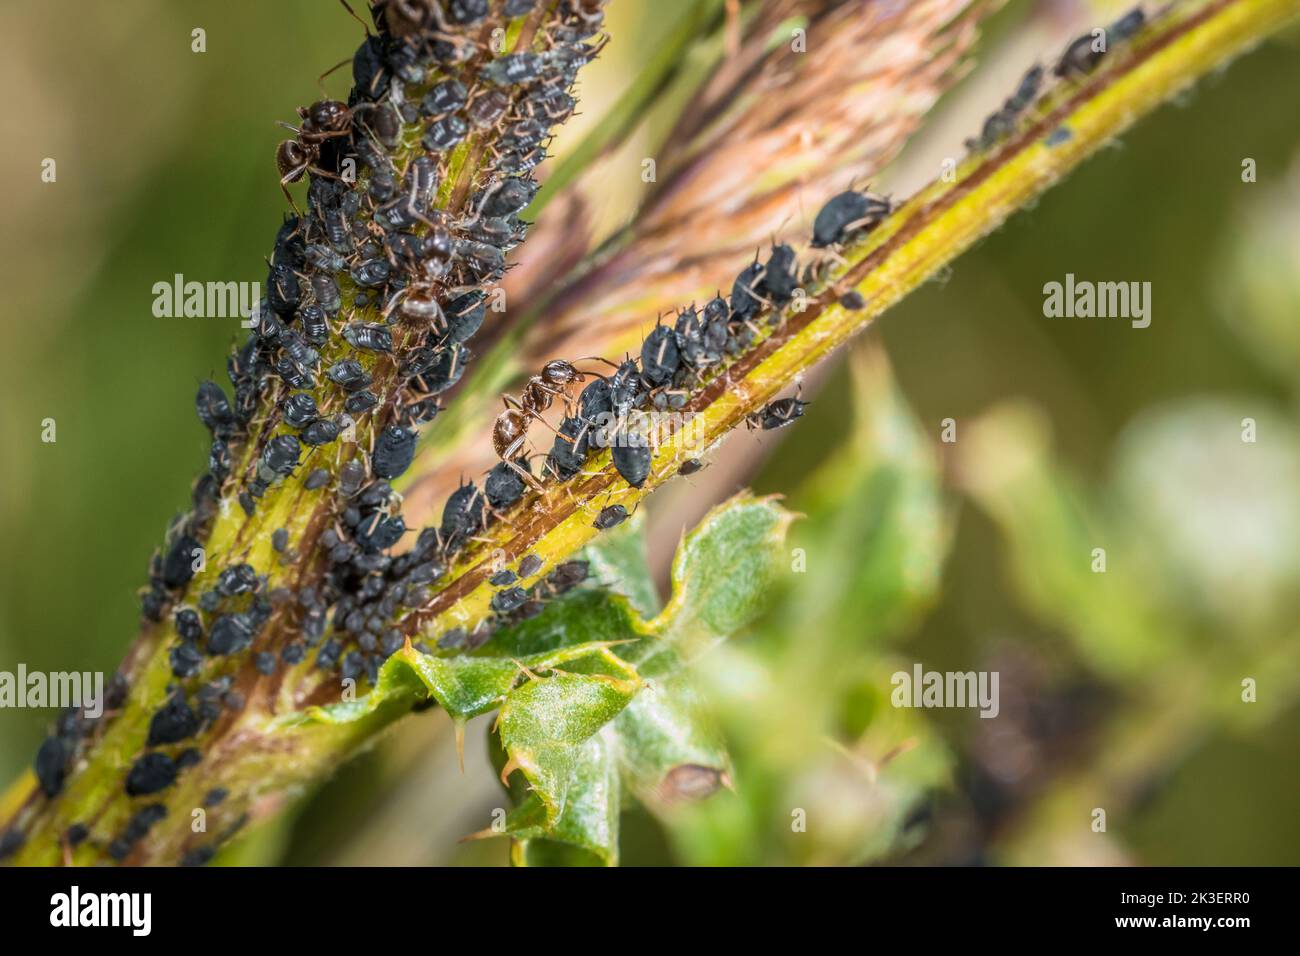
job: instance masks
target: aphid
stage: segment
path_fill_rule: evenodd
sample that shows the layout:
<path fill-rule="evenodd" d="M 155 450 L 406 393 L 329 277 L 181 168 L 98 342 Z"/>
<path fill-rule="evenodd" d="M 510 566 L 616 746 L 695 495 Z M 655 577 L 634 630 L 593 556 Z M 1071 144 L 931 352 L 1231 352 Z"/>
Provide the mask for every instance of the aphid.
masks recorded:
<path fill-rule="evenodd" d="M 169 654 L 169 660 L 173 675 L 179 678 L 187 678 L 197 674 L 203 662 L 202 654 L 194 644 L 186 641 L 172 648 Z"/>
<path fill-rule="evenodd" d="M 547 468 L 557 479 L 566 480 L 577 474 L 581 470 L 588 451 L 588 442 L 591 429 L 587 422 L 577 417 L 565 417 L 562 421 L 552 448 L 547 457 Z"/>
<path fill-rule="evenodd" d="M 49 736 L 41 745 L 37 752 L 34 767 L 37 779 L 44 794 L 51 799 L 61 792 L 64 783 L 68 761 L 71 755 L 69 746 L 61 736 Z"/>
<path fill-rule="evenodd" d="M 261 463 L 272 475 L 283 476 L 290 474 L 297 465 L 301 452 L 300 444 L 297 438 L 291 435 L 279 435 L 269 441 L 262 454 Z"/>
<path fill-rule="evenodd" d="M 427 149 L 437 152 L 450 150 L 460 143 L 469 132 L 469 124 L 457 114 L 449 114 L 432 122 L 426 130 L 421 140 L 422 145 Z"/>
<path fill-rule="evenodd" d="M 396 545 L 406 531 L 405 522 L 400 515 L 386 517 L 379 511 L 367 518 L 356 529 L 355 537 L 358 544 L 367 552 L 372 554 L 387 550 Z"/>
<path fill-rule="evenodd" d="M 458 80 L 450 79 L 438 83 L 432 87 L 422 100 L 420 104 L 420 109 L 423 114 L 429 117 L 434 117 L 461 109 L 467 101 L 468 95 L 466 88 Z"/>
<path fill-rule="evenodd" d="M 479 215 L 494 218 L 504 217 L 522 211 L 532 200 L 538 188 L 536 183 L 524 178 L 513 177 L 500 180 L 488 193 L 480 203 Z"/>
<path fill-rule="evenodd" d="M 163 790 L 175 780 L 177 773 L 176 762 L 165 753 L 153 752 L 143 756 L 135 762 L 126 776 L 125 791 L 130 796 L 146 795 Z"/>
<path fill-rule="evenodd" d="M 512 18 L 522 16 L 530 12 L 536 4 L 536 0 L 506 0 L 503 9 L 503 14 L 507 17 Z"/>
<path fill-rule="evenodd" d="M 316 303 L 326 315 L 333 315 L 337 313 L 341 305 L 341 293 L 337 283 L 333 276 L 324 274 L 317 274 L 312 276 L 310 282 Z M 304 328 L 308 330 L 309 338 L 312 332 L 305 324 Z"/>
<path fill-rule="evenodd" d="M 680 364 L 680 356 L 673 330 L 665 326 L 657 325 L 644 341 L 641 352 L 641 369 L 645 380 L 655 386 L 665 385 L 671 381 Z"/>
<path fill-rule="evenodd" d="M 358 361 L 351 359 L 344 359 L 335 363 L 327 370 L 326 375 L 331 381 L 349 391 L 359 391 L 368 387 L 371 383 L 371 376 Z"/>
<path fill-rule="evenodd" d="M 298 307 L 301 297 L 301 287 L 295 272 L 288 265 L 271 265 L 266 282 L 268 307 L 275 314 L 286 318 L 291 317 Z"/>
<path fill-rule="evenodd" d="M 839 304 L 845 308 L 854 311 L 858 311 L 866 307 L 866 301 L 862 294 L 855 290 L 850 290 L 839 299 Z"/>
<path fill-rule="evenodd" d="M 798 287 L 797 266 L 797 258 L 795 252 L 789 245 L 781 244 L 772 246 L 770 257 L 764 268 L 764 273 L 761 284 L 761 292 L 768 298 L 777 303 L 784 303 L 790 300 Z"/>
<path fill-rule="evenodd" d="M 536 79 L 542 68 L 542 60 L 539 55 L 530 51 L 516 53 L 512 53 L 488 63 L 481 71 L 483 78 L 498 86 L 518 85 Z"/>
<path fill-rule="evenodd" d="M 461 486 L 448 498 L 443 510 L 440 531 L 442 537 L 451 548 L 464 539 L 478 533 L 484 527 L 485 507 L 485 500 L 483 495 L 472 482 Z"/>
<path fill-rule="evenodd" d="M 359 46 L 353 58 L 353 72 L 354 86 L 358 93 L 371 99 L 376 99 L 382 90 L 388 86 L 388 78 L 385 62 L 383 37 L 373 35 L 367 37 Z"/>
<path fill-rule="evenodd" d="M 488 0 L 451 0 L 447 5 L 448 18 L 454 23 L 461 25 L 471 25 L 483 19 L 488 14 Z"/>
<path fill-rule="evenodd" d="M 394 478 L 405 472 L 413 460 L 416 442 L 416 432 L 399 426 L 388 426 L 377 439 L 371 461 L 372 469 L 377 476 L 384 478 Z"/>
<path fill-rule="evenodd" d="M 330 473 L 327 469 L 319 468 L 312 471 L 303 482 L 304 486 L 307 490 L 317 490 L 328 484 L 330 477 Z"/>
<path fill-rule="evenodd" d="M 193 577 L 194 571 L 193 564 L 195 553 L 202 545 L 190 535 L 184 534 L 177 537 L 172 543 L 163 561 L 162 570 L 162 581 L 167 588 L 176 589 L 186 584 Z"/>
<path fill-rule="evenodd" d="M 196 396 L 196 411 L 201 421 L 213 434 L 226 433 L 235 421 L 234 414 L 224 390 L 214 382 L 206 380 L 201 383 Z"/>
<path fill-rule="evenodd" d="M 441 409 L 437 399 L 430 397 L 407 403 L 400 408 L 399 416 L 403 424 L 410 426 L 428 423 L 435 419 Z"/>
<path fill-rule="evenodd" d="M 366 467 L 360 460 L 353 459 L 342 466 L 339 475 L 339 493 L 346 497 L 351 497 L 357 494 L 366 477 Z"/>
<path fill-rule="evenodd" d="M 297 316 L 307 341 L 314 345 L 323 345 L 328 341 L 329 325 L 324 309 L 320 305 L 314 304 L 304 306 L 300 309 Z"/>
<path fill-rule="evenodd" d="M 207 641 L 207 652 L 213 656 L 222 656 L 240 652 L 250 645 L 256 628 L 251 614 L 244 612 L 221 615 L 213 624 Z"/>
<path fill-rule="evenodd" d="M 878 197 L 869 193 L 850 190 L 839 194 L 828 201 L 819 212 L 814 222 L 812 246 L 821 248 L 841 243 L 852 233 L 872 228 L 892 210 L 892 203 L 888 198 Z"/>
<path fill-rule="evenodd" d="M 730 310 L 736 321 L 743 321 L 748 319 L 760 310 L 762 303 L 757 294 L 764 272 L 764 267 L 756 260 L 740 272 L 734 281 L 730 298 Z"/>
<path fill-rule="evenodd" d="M 592 525 L 599 530 L 606 530 L 614 527 L 628 518 L 629 514 L 624 506 L 620 504 L 613 504 L 602 509 Z"/>
<path fill-rule="evenodd" d="M 494 610 L 502 614 L 508 614 L 517 609 L 529 600 L 528 592 L 518 586 L 497 592 L 492 598 L 491 605 Z"/>
<path fill-rule="evenodd" d="M 194 641 L 201 639 L 203 635 L 203 628 L 199 615 L 192 608 L 183 608 L 176 611 L 174 618 L 174 626 L 177 633 L 183 640 Z"/>
<path fill-rule="evenodd" d="M 486 312 L 486 305 L 484 295 L 481 290 L 475 290 L 458 297 L 450 302 L 446 308 L 447 333 L 446 338 L 448 342 L 459 344 L 467 341 L 475 335 L 482 326 Z"/>
<path fill-rule="evenodd" d="M 476 127 L 482 129 L 492 127 L 504 116 L 510 105 L 510 98 L 506 93 L 500 90 L 485 90 L 474 98 L 469 104 L 466 113 L 471 123 Z"/>
<path fill-rule="evenodd" d="M 354 282 L 359 286 L 366 288 L 372 288 L 384 285 L 388 280 L 392 271 L 391 265 L 386 259 L 377 257 L 359 262 L 350 269 L 350 274 Z"/>
<path fill-rule="evenodd" d="M 1060 78 L 1068 78 L 1073 75 L 1082 76 L 1089 74 L 1096 68 L 1106 51 L 1104 42 L 1092 33 L 1088 33 L 1077 38 L 1068 45 L 1054 69 L 1054 74 Z"/>
<path fill-rule="evenodd" d="M 392 351 L 392 334 L 390 329 L 386 326 L 374 324 L 352 323 L 344 328 L 342 335 L 353 347 L 367 351 L 388 353 Z"/>
<path fill-rule="evenodd" d="M 471 353 L 461 345 L 453 345 L 437 352 L 432 365 L 427 371 L 418 376 L 421 391 L 431 395 L 441 394 L 454 386 L 463 375 Z"/>
<path fill-rule="evenodd" d="M 314 398 L 311 394 L 304 392 L 299 392 L 289 395 L 282 404 L 282 410 L 285 422 L 292 428 L 302 428 L 309 424 L 317 418 L 317 406 Z"/>
<path fill-rule="evenodd" d="M 306 246 L 305 257 L 307 264 L 319 270 L 331 272 L 342 272 L 347 266 L 346 260 L 328 245 L 317 243 Z"/>
<path fill-rule="evenodd" d="M 696 473 L 702 470 L 706 466 L 699 458 L 692 458 L 684 462 L 679 468 L 678 473 L 681 476 L 688 476 Z"/>
<path fill-rule="evenodd" d="M 488 580 L 491 585 L 495 587 L 502 587 L 513 584 L 517 579 L 516 573 L 508 569 L 502 569 L 491 576 Z"/>
<path fill-rule="evenodd" d="M 544 561 L 536 555 L 529 554 L 522 559 L 519 565 L 518 573 L 521 578 L 526 578 L 531 577 L 538 573 L 544 565 Z"/>
<path fill-rule="evenodd" d="M 321 419 L 312 423 L 301 432 L 301 439 L 303 444 L 314 447 L 331 443 L 339 437 L 340 431 L 339 425 L 335 420 Z"/>
<path fill-rule="evenodd" d="M 630 359 L 620 364 L 610 380 L 610 396 L 613 409 L 620 421 L 624 420 L 632 409 L 639 406 L 644 397 L 644 386 L 636 361 Z"/>
<path fill-rule="evenodd" d="M 485 479 L 484 492 L 490 507 L 497 511 L 505 510 L 522 498 L 527 486 L 518 472 L 528 473 L 526 460 L 521 458 L 509 462 L 504 460 L 492 468 Z"/>
<path fill-rule="evenodd" d="M 612 459 L 617 471 L 630 486 L 638 488 L 643 485 L 650 472 L 652 457 L 652 452 L 642 436 L 625 429 L 613 443 L 611 453 Z"/>
<path fill-rule="evenodd" d="M 344 403 L 344 410 L 351 414 L 362 414 L 371 410 L 378 404 L 378 398 L 371 391 L 363 390 L 349 395 Z"/>
<path fill-rule="evenodd" d="M 150 747 L 178 742 L 196 734 L 199 729 L 199 719 L 182 694 L 178 692 L 172 695 L 153 715 L 150 720 L 146 745 Z"/>
<path fill-rule="evenodd" d="M 1117 20 L 1107 28 L 1107 38 L 1109 43 L 1123 42 L 1139 32 L 1146 22 L 1146 15 L 1140 6 L 1134 8 Z"/>
<path fill-rule="evenodd" d="M 773 401 L 749 417 L 750 424 L 757 424 L 764 430 L 772 430 L 783 427 L 792 423 L 804 414 L 804 409 L 808 403 L 795 397 Z"/>
<path fill-rule="evenodd" d="M 287 549 L 289 541 L 289 533 L 287 529 L 282 527 L 277 529 L 273 532 L 271 541 L 273 549 L 277 552 L 282 553 Z"/>
<path fill-rule="evenodd" d="M 258 578 L 255 570 L 250 564 L 242 563 L 222 570 L 218 576 L 217 590 L 223 595 L 229 597 L 252 592 L 258 587 Z"/>

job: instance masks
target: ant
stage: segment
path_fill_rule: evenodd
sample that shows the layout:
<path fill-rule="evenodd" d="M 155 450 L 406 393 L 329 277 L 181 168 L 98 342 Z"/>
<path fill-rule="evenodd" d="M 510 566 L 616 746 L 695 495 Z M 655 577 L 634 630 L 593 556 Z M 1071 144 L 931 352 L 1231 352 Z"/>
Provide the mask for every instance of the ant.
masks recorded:
<path fill-rule="evenodd" d="M 295 133 L 296 139 L 282 141 L 276 149 L 276 162 L 281 175 L 280 186 L 295 212 L 299 211 L 286 185 L 300 181 L 306 172 L 337 180 L 342 177 L 318 167 L 322 146 L 332 139 L 350 135 L 353 112 L 344 103 L 334 100 L 320 100 L 308 108 L 298 107 L 297 111 L 302 121 L 298 128 L 281 121 L 280 125 Z"/>
<path fill-rule="evenodd" d="M 546 423 L 541 414 L 551 408 L 556 397 L 562 398 L 568 408 L 572 405 L 572 400 L 566 390 L 568 385 L 586 380 L 586 375 L 569 362 L 557 359 L 546 363 L 540 373 L 530 377 L 521 391 L 519 400 L 503 395 L 504 411 L 497 417 L 493 430 L 494 449 L 497 456 L 537 491 L 542 487 L 533 476 L 514 463 L 525 441 L 529 422 L 534 419 Z M 572 444 L 574 440 L 568 436 L 560 435 Z M 606 361 L 593 356 L 591 360 Z"/>

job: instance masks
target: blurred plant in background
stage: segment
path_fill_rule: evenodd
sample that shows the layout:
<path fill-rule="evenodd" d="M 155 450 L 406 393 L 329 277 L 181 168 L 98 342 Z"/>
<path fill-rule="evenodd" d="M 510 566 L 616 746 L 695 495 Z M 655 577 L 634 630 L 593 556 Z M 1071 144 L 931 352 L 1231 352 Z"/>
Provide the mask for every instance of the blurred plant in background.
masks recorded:
<path fill-rule="evenodd" d="M 729 752 L 703 802 L 648 799 L 622 814 L 621 862 L 701 864 L 1296 862 L 1300 833 L 1288 812 L 1296 781 L 1300 453 L 1295 404 L 1297 276 L 1297 141 L 1278 90 L 1300 91 L 1292 34 L 1194 95 L 1195 111 L 1166 111 L 965 259 L 950 279 L 911 297 L 832 370 L 809 377 L 810 414 L 792 433 L 732 442 L 688 486 L 658 494 L 641 517 L 584 555 L 646 621 L 656 615 L 682 532 L 743 485 L 786 493 L 793 523 L 774 584 L 694 678 Z M 856 174 L 902 190 L 978 127 L 1031 56 L 1118 9 L 1116 4 L 966 4 L 795 4 L 772 0 L 729 20 L 725 3 L 614 4 L 610 32 L 657 42 L 611 44 L 585 82 L 584 113 L 556 144 L 555 186 L 508 288 L 513 301 L 536 302 L 524 337 L 503 339 L 449 421 L 430 432 L 430 459 L 405 492 L 418 515 L 485 460 L 473 443 L 503 384 L 548 356 L 634 348 L 654 314 L 713 291 L 743 260 Z M 41 129 L 41 117 L 87 115 L 71 141 L 166 142 L 171 156 L 128 150 L 96 164 L 111 177 L 80 189 L 88 217 L 53 229 L 45 196 L 19 191 L 13 235 L 75 236 L 54 256 L 10 240 L 18 304 L 68 331 L 58 340 L 21 322 L 4 371 L 16 397 L 5 410 L 6 448 L 30 448 L 31 421 L 58 414 L 60 445 L 14 455 L 0 525 L 10 546 L 0 617 L 3 660 L 111 669 L 135 612 L 136 567 L 103 558 L 149 550 L 202 451 L 187 409 L 156 404 L 205 373 L 230 329 L 161 328 L 147 316 L 147 292 L 158 270 L 240 275 L 246 234 L 262 234 L 280 206 L 265 171 L 276 133 L 253 127 L 240 101 L 280 102 L 269 81 L 230 63 L 274 59 L 282 76 L 319 74 L 350 25 L 284 6 L 284 11 L 202 13 L 229 45 L 213 44 L 209 110 L 193 108 L 199 77 L 149 92 L 153 110 L 126 120 L 111 102 L 78 112 L 87 91 L 70 78 L 35 80 L 34 54 L 8 59 L 16 82 L 50 99 L 21 122 Z M 489 827 L 504 801 L 481 741 L 486 717 L 469 723 L 461 777 L 454 724 L 440 710 L 408 722 L 287 812 L 252 830 L 222 855 L 224 862 L 476 863 L 506 860 L 508 840 L 453 841 Z M 1040 287 L 1065 272 L 1152 280 L 1160 305 L 1152 329 L 1055 325 L 1041 316 Z M 1001 719 L 891 707 L 890 674 L 925 666 L 1002 671 Z M 185 14 L 140 3 L 126 33 L 113 16 L 69 30 L 74 47 L 128 51 L 180 44 Z M 198 234 L 164 212 L 196 170 L 223 169 L 222 185 L 186 197 L 214 214 Z M 6 711 L 0 766 L 9 776 L 28 761 L 43 719 Z M 798 26 L 825 56 L 792 60 L 773 39 Z M 756 104 L 733 96 L 733 84 L 757 74 L 771 84 Z M 45 35 L 28 16 L 9 10 L 4 36 Z M 67 580 L 88 581 L 89 604 L 60 602 Z M 1260 183 L 1239 182 L 1241 151 L 1259 161 Z M 617 829 L 621 799 L 606 794 L 604 821 Z M 288 50 L 277 39 L 300 20 L 308 31 Z M 657 158 L 656 184 L 639 181 L 643 155 Z M 240 129 L 235 150 L 202 130 Z M 829 140 L 789 116 L 852 134 Z M 941 420 L 957 420 L 958 441 L 939 442 Z M 1242 679 L 1257 681 L 1259 703 L 1242 704 Z M 766 178 L 747 176 L 746 157 L 763 156 Z M 609 318 L 596 340 L 584 336 L 595 313 Z M 1092 571 L 1093 549 L 1106 548 L 1106 573 Z M 1107 833 L 1090 829 L 1097 807 L 1107 810 Z M 943 96 L 967 72 L 972 49 L 982 67 Z M 554 850 L 524 839 L 517 854 Z M 122 369 L 148 370 L 129 388 Z M 540 294 L 562 272 L 560 292 Z"/>

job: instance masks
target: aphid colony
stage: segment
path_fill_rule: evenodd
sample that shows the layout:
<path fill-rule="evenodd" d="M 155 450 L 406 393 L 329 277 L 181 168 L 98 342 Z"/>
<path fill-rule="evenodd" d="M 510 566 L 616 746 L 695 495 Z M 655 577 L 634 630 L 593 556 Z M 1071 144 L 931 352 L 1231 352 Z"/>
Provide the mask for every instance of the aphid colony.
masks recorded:
<path fill-rule="evenodd" d="M 201 755 L 188 742 L 245 702 L 235 686 L 236 655 L 247 655 L 259 675 L 308 659 L 348 677 L 375 679 L 380 664 L 405 641 L 394 625 L 403 610 L 424 605 L 450 554 L 482 527 L 485 504 L 497 509 L 516 499 L 515 474 L 489 476 L 486 499 L 470 485 L 449 502 L 440 527 L 424 530 L 410 550 L 396 558 L 388 553 L 407 531 L 389 483 L 413 462 L 418 427 L 439 413 L 438 397 L 458 382 L 472 357 L 467 345 L 487 315 L 487 286 L 503 276 L 506 254 L 526 236 L 520 214 L 538 189 L 531 172 L 541 161 L 554 128 L 577 106 L 571 92 L 579 69 L 599 53 L 604 0 L 566 0 L 534 15 L 535 0 L 380 0 L 372 5 L 373 24 L 352 60 L 354 87 L 347 103 L 326 99 L 298 110 L 299 122 L 275 153 L 282 187 L 309 178 L 306 208 L 286 217 L 274 243 L 254 331 L 226 363 L 234 399 L 211 380 L 199 386 L 195 409 L 212 436 L 207 472 L 194 484 L 192 512 L 173 521 L 164 549 L 153 558 L 142 612 L 151 622 L 170 617 L 179 640 L 168 651 L 175 684 L 150 723 L 147 750 L 130 768 L 123 785 L 131 797 L 159 793 Z M 250 516 L 272 485 L 289 480 L 335 495 L 334 518 L 318 537 L 328 567 L 321 582 L 296 589 L 269 588 L 267 574 L 236 558 L 189 607 L 173 604 L 195 575 L 205 530 L 217 514 L 224 490 L 239 486 L 238 502 Z M 36 757 L 37 777 L 47 797 L 59 793 L 88 723 L 78 711 L 65 716 Z M 452 152 L 475 133 L 491 131 L 492 145 L 459 215 L 438 207 Z M 484 21 L 533 15 L 538 29 L 529 47 L 502 56 L 490 47 Z M 115 840 L 112 855 L 121 859 L 160 817 L 158 809 L 144 808 Z M 258 637 L 277 614 L 295 635 L 279 647 L 266 646 Z M 550 574 L 552 592 L 575 585 L 584 576 L 563 565 Z M 293 557 L 287 528 L 274 531 L 271 544 L 283 561 Z M 228 660 L 224 674 L 194 686 L 215 659 Z M 352 451 L 345 444 L 364 423 L 371 440 Z M 121 706 L 128 689 L 114 683 L 108 710 Z"/>
<path fill-rule="evenodd" d="M 1092 72 L 1114 45 L 1122 43 L 1138 33 L 1147 21 L 1143 10 L 1139 5 L 1102 30 L 1090 32 L 1075 39 L 1069 44 L 1054 68 L 1052 73 L 1057 77 L 1063 79 L 1085 76 Z M 1012 95 L 1006 100 L 1001 108 L 988 116 L 978 137 L 967 139 L 965 145 L 968 151 L 986 150 L 1011 133 L 1021 115 L 1038 97 L 1044 83 L 1045 71 L 1041 65 L 1035 65 L 1024 74 Z"/>

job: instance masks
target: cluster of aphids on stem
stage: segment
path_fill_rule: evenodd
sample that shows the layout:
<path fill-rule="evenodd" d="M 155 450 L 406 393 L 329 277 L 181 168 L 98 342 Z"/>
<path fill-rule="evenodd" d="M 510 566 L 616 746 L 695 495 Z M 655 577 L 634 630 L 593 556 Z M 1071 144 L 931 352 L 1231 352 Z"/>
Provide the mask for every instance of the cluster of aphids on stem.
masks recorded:
<path fill-rule="evenodd" d="M 1141 7 L 1136 7 L 1105 28 L 1085 34 L 1071 41 L 1053 69 L 1053 74 L 1062 80 L 1085 76 L 1095 70 L 1103 58 L 1114 46 L 1133 37 L 1146 24 L 1146 15 Z M 1013 131 L 1020 116 L 1038 97 L 1045 78 L 1045 68 L 1036 64 L 1024 74 L 1011 97 L 1006 100 L 1002 107 L 988 116 L 978 137 L 965 140 L 966 148 L 972 152 L 989 149 Z"/>
<path fill-rule="evenodd" d="M 213 436 L 208 471 L 194 485 L 192 511 L 173 522 L 165 548 L 153 558 L 142 612 L 153 622 L 171 617 L 178 640 L 168 649 L 174 682 L 166 702 L 151 718 L 146 751 L 127 772 L 124 789 L 135 798 L 161 792 L 202 755 L 188 742 L 245 703 L 233 677 L 247 660 L 261 676 L 308 659 L 347 678 L 375 680 L 380 665 L 404 640 L 393 622 L 430 599 L 430 585 L 443 574 L 449 554 L 474 532 L 483 503 L 462 499 L 405 554 L 391 554 L 407 530 L 390 484 L 413 462 L 418 427 L 439 413 L 438 397 L 458 382 L 471 358 L 467 345 L 485 319 L 489 287 L 504 274 L 506 253 L 524 239 L 527 224 L 518 217 L 537 191 L 533 173 L 556 127 L 573 113 L 576 74 L 602 47 L 603 0 L 565 0 L 541 7 L 535 0 L 378 0 L 351 64 L 354 85 L 347 103 L 325 99 L 298 110 L 299 120 L 275 154 L 283 188 L 307 177 L 306 211 L 295 206 L 275 237 L 265 289 L 251 334 L 227 361 L 233 399 L 216 382 L 202 382 L 196 400 L 197 414 Z M 326 571 L 314 584 L 271 588 L 268 573 L 236 558 L 191 605 L 176 605 L 195 574 L 202 537 L 232 492 L 250 518 L 272 486 L 292 484 L 329 495 L 330 519 L 314 542 Z M 41 747 L 35 766 L 41 790 L 51 798 L 60 792 L 85 736 L 82 714 L 73 712 Z M 467 139 L 485 144 L 460 210 L 436 201 L 458 166 Z M 165 809 L 142 809 L 108 849 L 123 859 Z M 282 563 L 298 558 L 287 528 L 278 528 L 270 540 Z M 529 26 L 528 42 L 504 54 L 506 30 Z M 262 635 L 275 617 L 292 639 L 275 643 Z M 119 676 L 108 709 L 120 707 L 127 690 Z M 551 587 L 571 586 L 579 578 L 570 566 Z"/>
<path fill-rule="evenodd" d="M 493 446 L 501 462 L 489 472 L 481 493 L 473 483 L 463 484 L 446 502 L 441 533 L 445 540 L 454 532 L 462 543 L 485 529 L 493 518 L 523 499 L 529 487 L 542 488 L 525 449 L 529 425 L 559 399 L 566 408 L 540 469 L 542 477 L 559 484 L 581 474 L 589 457 L 608 447 L 615 470 L 631 487 L 640 488 L 650 476 L 656 433 L 637 428 L 638 413 L 682 409 L 695 392 L 780 324 L 802 286 L 817 280 L 834 248 L 873 229 L 893 208 L 891 201 L 866 191 L 848 190 L 833 197 L 816 215 L 810 246 L 826 253 L 801 267 L 795 248 L 775 243 L 764 262 L 757 257 L 735 277 L 729 296 L 718 295 L 699 308 L 693 305 L 679 311 L 671 326 L 660 321 L 643 341 L 639 355 L 610 365 L 610 374 L 579 370 L 571 361 L 553 360 L 528 380 L 518 398 L 507 397 L 493 428 Z M 531 575 L 504 568 L 487 581 L 499 589 L 490 601 L 494 616 L 475 633 L 483 641 L 495 626 L 538 614 L 553 585 L 548 578 L 529 590 L 515 582 Z M 748 417 L 750 426 L 770 430 L 787 426 L 803 415 L 806 404 L 798 395 L 773 401 Z M 611 529 L 630 517 L 625 505 L 614 503 L 602 508 L 592 523 L 599 530 Z M 464 633 L 459 628 L 439 641 L 441 646 L 462 646 Z M 698 471 L 703 464 L 692 457 L 679 468 L 682 475 Z M 568 388 L 585 382 L 575 400 Z M 851 291 L 841 301 L 855 307 Z"/>

